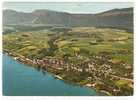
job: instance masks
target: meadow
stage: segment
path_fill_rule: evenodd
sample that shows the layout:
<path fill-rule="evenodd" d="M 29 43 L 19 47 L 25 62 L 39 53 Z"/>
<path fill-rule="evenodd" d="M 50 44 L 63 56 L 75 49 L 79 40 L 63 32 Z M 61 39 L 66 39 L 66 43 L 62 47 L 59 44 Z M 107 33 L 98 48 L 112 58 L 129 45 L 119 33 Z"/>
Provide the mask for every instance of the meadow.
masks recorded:
<path fill-rule="evenodd" d="M 77 65 L 83 64 L 90 61 L 97 63 L 96 68 L 96 77 L 94 80 L 90 79 L 89 81 L 89 77 L 93 78 L 95 74 L 94 74 L 90 72 L 84 71 L 81 73 L 76 72 L 72 71 L 68 71 L 64 70 L 57 75 L 60 75 L 66 81 L 84 85 L 87 84 L 96 82 L 97 84 L 95 88 L 98 90 L 107 91 L 109 92 L 106 94 L 113 95 L 132 95 L 133 93 L 133 80 L 132 82 L 133 76 L 133 33 L 125 30 L 113 28 L 91 27 L 84 27 L 62 28 L 55 28 L 50 27 L 50 28 L 42 30 L 44 29 L 31 31 L 25 31 L 13 32 L 9 34 L 7 33 L 3 35 L 3 50 L 20 55 L 32 60 L 35 59 L 42 59 L 48 57 L 53 57 L 60 58 L 64 59 L 67 63 L 71 63 Z M 100 66 L 104 65 L 104 64 L 110 67 L 111 73 L 112 75 L 107 74 L 109 75 L 107 77 L 101 76 L 101 77 L 97 74 L 109 71 Z M 99 69 L 101 71 L 97 72 Z M 115 90 L 115 91 L 110 90 L 112 89 Z M 127 91 L 125 92 L 123 94 L 123 91 Z M 83 69 L 85 68 L 82 68 L 84 65 L 81 68 Z M 104 74 L 99 74 L 102 75 Z"/>

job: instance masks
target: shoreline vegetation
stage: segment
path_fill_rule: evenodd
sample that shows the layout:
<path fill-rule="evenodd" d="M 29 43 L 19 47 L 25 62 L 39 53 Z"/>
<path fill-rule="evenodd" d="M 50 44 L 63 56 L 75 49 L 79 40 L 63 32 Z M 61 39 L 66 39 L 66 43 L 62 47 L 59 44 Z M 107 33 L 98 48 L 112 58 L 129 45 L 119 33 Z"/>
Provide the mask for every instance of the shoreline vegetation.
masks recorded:
<path fill-rule="evenodd" d="M 98 77 L 95 72 L 96 71 L 97 73 L 96 69 L 92 69 L 94 68 L 93 65 L 93 61 L 91 65 L 89 62 L 87 63 L 86 62 L 80 65 L 76 65 L 68 63 L 65 62 L 64 59 L 57 58 L 53 57 L 47 57 L 41 60 L 37 59 L 32 60 L 23 56 L 9 51 L 4 49 L 3 51 L 10 56 L 14 58 L 13 59 L 25 64 L 27 64 L 39 69 L 42 69 L 44 71 L 51 72 L 55 78 L 59 79 L 60 80 L 67 81 L 65 82 L 76 84 L 81 86 L 85 86 L 86 87 L 95 89 L 98 93 L 105 95 L 111 96 L 114 95 L 118 95 L 118 93 L 123 92 L 121 89 L 122 88 L 107 86 L 105 85 L 100 78 L 97 78 L 101 76 L 100 72 L 98 73 L 100 74 Z M 62 77 L 64 77 L 61 72 L 66 71 L 64 70 L 68 70 L 72 71 L 70 70 L 75 70 L 82 73 L 83 71 L 84 70 L 86 72 L 92 71 L 94 72 L 96 76 L 95 76 L 92 82 L 87 81 L 85 82 L 74 82 L 70 80 L 68 80 L 64 78 Z M 107 69 L 106 69 L 104 73 L 104 69 L 103 71 L 102 69 L 104 77 L 107 78 L 107 77 L 115 80 L 124 80 L 129 81 L 130 87 L 133 88 L 133 80 L 131 79 L 120 77 L 112 74 L 112 70 L 111 70 L 110 66 L 107 66 Z M 85 64 L 87 64 L 88 68 L 89 69 L 85 68 L 87 69 L 81 69 L 80 67 L 79 69 L 75 66 L 80 66 Z M 95 58 L 101 58 L 102 56 L 97 57 Z M 88 77 L 88 79 L 92 79 L 91 77 Z M 97 81 L 95 80 L 94 80 L 96 77 Z M 112 91 L 107 91 L 110 89 Z M 106 68 L 106 66 L 105 67 L 103 68 Z M 112 62 L 111 64 L 113 64 Z"/>
<path fill-rule="evenodd" d="M 95 89 L 99 93 L 107 95 L 120 96 L 128 96 L 133 95 L 133 33 L 124 30 L 108 28 L 84 27 L 72 27 L 74 28 L 66 27 L 53 27 L 53 28 L 35 31 L 26 32 L 22 32 L 8 33 L 3 35 L 3 51 L 14 57 L 14 59 L 26 64 L 29 64 L 38 69 L 52 73 L 55 77 L 61 80 L 71 83 Z"/>

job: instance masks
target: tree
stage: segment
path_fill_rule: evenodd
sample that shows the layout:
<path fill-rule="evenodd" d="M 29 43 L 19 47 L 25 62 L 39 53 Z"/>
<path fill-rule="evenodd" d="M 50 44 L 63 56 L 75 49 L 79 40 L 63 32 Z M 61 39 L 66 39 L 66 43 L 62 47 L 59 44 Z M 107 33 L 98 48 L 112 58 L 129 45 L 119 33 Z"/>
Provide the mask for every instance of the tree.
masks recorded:
<path fill-rule="evenodd" d="M 37 53 L 39 54 L 39 58 L 42 58 L 46 56 L 51 56 L 52 54 L 52 53 L 49 48 L 43 48 Z"/>

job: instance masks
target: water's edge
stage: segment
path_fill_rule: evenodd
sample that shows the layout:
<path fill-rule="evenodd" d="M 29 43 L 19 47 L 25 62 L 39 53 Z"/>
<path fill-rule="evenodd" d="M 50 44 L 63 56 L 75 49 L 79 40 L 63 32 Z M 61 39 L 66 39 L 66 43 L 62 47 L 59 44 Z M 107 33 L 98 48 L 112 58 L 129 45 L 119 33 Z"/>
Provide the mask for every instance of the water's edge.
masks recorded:
<path fill-rule="evenodd" d="M 3 54 L 3 95 L 35 95 L 39 96 L 42 95 L 46 95 L 65 96 L 69 95 L 78 96 L 87 96 L 91 95 L 95 96 L 96 95 L 101 95 L 95 91 L 97 90 L 95 90 L 90 88 L 84 87 L 79 86 L 66 83 L 65 82 L 61 80 L 55 79 L 53 75 L 47 72 L 44 72 L 45 75 L 44 76 L 42 72 L 39 73 L 36 71 L 34 67 L 23 64 L 15 60 L 11 57 L 9 55 Z M 18 74 L 20 75 L 18 72 L 16 74 L 15 72 L 19 70 L 20 69 L 22 69 L 24 72 L 20 78 L 24 78 L 23 80 L 20 80 L 18 75 Z M 33 81 L 24 80 L 27 76 L 32 76 L 29 78 L 33 78 Z M 20 88 L 22 89 L 21 87 L 25 88 L 23 89 L 24 91 L 25 93 L 23 93 L 23 90 L 21 93 L 17 92 L 18 88 Z M 40 88 L 37 88 L 39 92 L 33 89 L 31 89 L 35 87 L 34 84 Z M 19 82 L 21 81 L 27 81 L 25 85 L 23 85 Z M 49 79 L 45 81 L 37 81 L 43 78 L 45 79 Z M 42 88 L 42 91 L 44 92 L 40 92 L 41 87 L 47 85 L 46 87 Z M 35 72 L 33 73 L 28 73 L 30 69 L 33 71 Z M 13 69 L 9 68 L 9 69 L 6 67 L 11 66 L 12 66 Z M 10 74 L 12 71 L 15 73 L 15 75 Z M 9 74 L 11 75 L 7 75 L 7 73 L 7 72 L 11 72 Z M 37 73 L 41 75 L 40 76 L 34 75 L 37 74 Z M 12 80 L 13 81 L 8 82 L 11 78 Z M 13 80 L 15 79 L 14 78 L 16 79 L 16 76 L 18 80 Z M 59 90 L 55 92 L 54 91 L 54 90 Z M 24 66 L 25 68 L 25 72 L 24 70 Z M 36 77 L 38 78 L 34 78 L 34 76 Z M 17 66 L 19 66 L 19 69 L 18 68 Z M 16 67 L 18 69 L 15 69 Z M 23 75 L 24 75 L 26 76 L 24 77 Z M 13 82 L 13 83 L 10 82 L 14 81 Z M 26 91 L 27 89 L 27 92 L 25 92 Z M 12 75 L 13 77 L 11 77 Z M 21 82 L 23 83 L 25 82 Z M 15 65 L 15 68 L 14 67 Z M 29 67 L 31 68 L 28 68 Z M 42 82 L 44 83 L 41 83 Z M 16 84 L 13 84 L 14 83 Z M 39 85 L 40 84 L 42 85 Z M 57 86 L 58 85 L 60 86 Z M 33 93 L 34 92 L 36 93 Z"/>

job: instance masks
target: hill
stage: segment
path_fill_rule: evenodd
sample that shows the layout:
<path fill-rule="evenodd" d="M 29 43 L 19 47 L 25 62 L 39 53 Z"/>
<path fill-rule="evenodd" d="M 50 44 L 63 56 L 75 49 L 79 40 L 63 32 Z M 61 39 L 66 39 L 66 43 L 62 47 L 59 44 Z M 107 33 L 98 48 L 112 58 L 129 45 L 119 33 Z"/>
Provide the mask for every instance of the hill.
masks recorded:
<path fill-rule="evenodd" d="M 21 12 L 13 11 L 15 10 L 6 9 L 8 10 L 3 10 L 3 25 L 14 24 L 37 24 L 54 25 L 58 25 L 72 27 L 80 27 L 78 26 L 85 27 L 89 26 L 102 27 L 114 27 L 118 28 L 127 29 L 132 31 L 133 29 L 133 8 L 123 8 L 121 9 L 114 9 L 104 12 L 96 14 L 73 14 L 62 12 L 53 11 L 44 9 L 36 10 L 30 13 Z"/>

